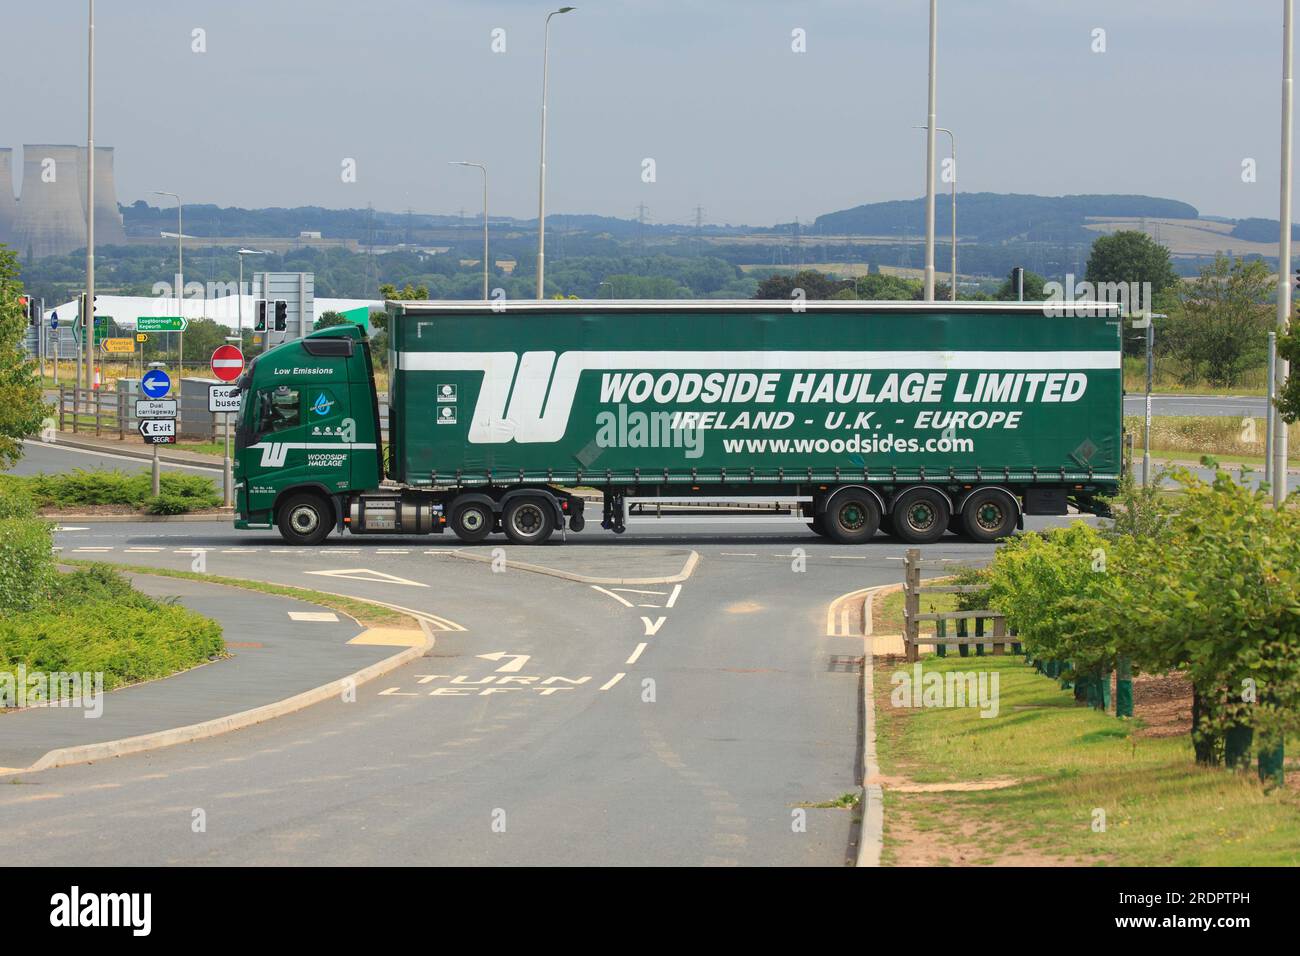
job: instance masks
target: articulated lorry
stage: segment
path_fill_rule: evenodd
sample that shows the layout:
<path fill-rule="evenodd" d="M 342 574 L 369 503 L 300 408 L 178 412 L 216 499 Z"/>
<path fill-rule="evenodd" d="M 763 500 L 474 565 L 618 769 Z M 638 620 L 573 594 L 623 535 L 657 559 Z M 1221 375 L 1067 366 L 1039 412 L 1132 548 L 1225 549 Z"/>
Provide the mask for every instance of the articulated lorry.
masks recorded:
<path fill-rule="evenodd" d="M 506 302 L 389 302 L 387 442 L 383 438 L 374 359 L 364 330 L 350 325 L 326 328 L 258 354 L 241 377 L 235 465 L 238 528 L 275 528 L 293 544 L 317 544 L 333 531 L 376 535 L 452 533 L 470 543 L 500 531 L 515 544 L 541 544 L 557 529 L 583 530 L 587 506 L 599 507 L 601 527 L 620 533 L 633 521 L 793 521 L 839 543 L 866 542 L 880 529 L 908 543 L 931 543 L 949 531 L 987 543 L 1023 527 L 1023 515 L 1103 512 L 1123 469 L 1121 315 L 1116 307 L 1100 304 L 947 303 L 828 301 L 569 301 Z"/>

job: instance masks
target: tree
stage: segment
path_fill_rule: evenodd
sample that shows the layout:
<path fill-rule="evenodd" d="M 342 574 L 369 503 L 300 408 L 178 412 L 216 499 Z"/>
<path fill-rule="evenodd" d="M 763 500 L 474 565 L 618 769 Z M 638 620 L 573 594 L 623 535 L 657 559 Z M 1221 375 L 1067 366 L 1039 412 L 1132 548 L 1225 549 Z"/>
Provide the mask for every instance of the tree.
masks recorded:
<path fill-rule="evenodd" d="M 1185 384 L 1196 384 L 1202 377 L 1212 385 L 1231 386 L 1238 384 L 1243 372 L 1266 361 L 1267 333 L 1273 324 L 1273 308 L 1269 300 L 1273 290 L 1273 280 L 1263 260 L 1246 261 L 1218 255 L 1213 264 L 1204 268 L 1196 281 L 1182 292 L 1176 320 L 1172 319 L 1161 328 L 1169 351 L 1186 362 Z"/>
<path fill-rule="evenodd" d="M 33 364 L 24 353 L 22 345 L 28 324 L 18 297 L 23 293 L 16 254 L 8 246 L 0 245 L 0 462 L 12 464 L 22 455 L 22 439 L 37 433 L 47 412 L 42 400 L 41 389 Z"/>
<path fill-rule="evenodd" d="M 923 283 L 918 280 L 908 279 L 899 276 L 882 274 L 878 272 L 857 278 L 856 286 L 857 297 L 861 299 L 884 301 L 894 301 L 913 300 L 924 294 Z"/>
<path fill-rule="evenodd" d="M 793 297 L 795 289 L 802 289 L 804 298 L 810 300 L 829 299 L 842 289 L 853 288 L 854 284 L 849 280 L 838 280 L 815 270 L 803 270 L 795 274 L 785 273 L 774 273 L 761 281 L 754 296 L 757 299 L 789 299 Z"/>
<path fill-rule="evenodd" d="M 425 300 L 429 298 L 429 291 L 426 285 L 414 287 L 408 282 L 403 289 L 399 290 L 392 283 L 385 283 L 380 286 L 381 297 L 387 300 Z"/>
<path fill-rule="evenodd" d="M 325 312 L 314 321 L 312 329 L 316 330 L 349 324 L 349 320 L 338 312 L 330 310 Z"/>
<path fill-rule="evenodd" d="M 1041 302 L 1046 298 L 1045 289 L 1046 279 L 1042 276 L 1029 270 L 1025 270 L 1023 278 L 1023 292 L 1025 301 Z M 1019 298 L 1013 271 L 999 288 L 995 296 L 998 301 L 1015 301 Z"/>
<path fill-rule="evenodd" d="M 1086 266 L 1085 280 L 1098 290 L 1104 283 L 1150 283 L 1152 297 L 1178 285 L 1179 278 L 1171 263 L 1168 250 L 1141 231 L 1122 230 L 1098 238 L 1093 243 Z M 1152 308 L 1155 302 L 1145 302 L 1143 307 Z"/>

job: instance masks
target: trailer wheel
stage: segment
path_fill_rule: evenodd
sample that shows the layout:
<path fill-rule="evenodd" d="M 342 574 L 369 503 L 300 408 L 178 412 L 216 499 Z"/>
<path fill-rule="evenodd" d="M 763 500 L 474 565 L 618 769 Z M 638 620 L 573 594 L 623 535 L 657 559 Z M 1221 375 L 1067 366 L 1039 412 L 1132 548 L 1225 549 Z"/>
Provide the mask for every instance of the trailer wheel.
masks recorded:
<path fill-rule="evenodd" d="M 299 493 L 291 496 L 282 503 L 278 510 L 278 527 L 283 539 L 290 544 L 301 546 L 313 546 L 319 544 L 329 535 L 333 522 L 333 509 L 327 500 L 319 495 L 311 493 Z"/>
<path fill-rule="evenodd" d="M 928 544 L 937 541 L 947 530 L 950 518 L 950 510 L 946 498 L 935 489 L 922 487 L 904 494 L 893 508 L 894 524 L 898 537 L 905 542 L 913 544 Z"/>
<path fill-rule="evenodd" d="M 991 543 L 1010 536 L 1016 527 L 1018 516 L 1014 501 L 1008 493 L 992 488 L 974 491 L 965 502 L 961 515 L 963 531 L 974 541 L 982 543 Z"/>
<path fill-rule="evenodd" d="M 550 503 L 539 497 L 525 496 L 512 499 L 506 506 L 502 519 L 503 530 L 511 542 L 522 545 L 536 545 L 544 543 L 550 536 L 554 528 L 554 516 Z"/>
<path fill-rule="evenodd" d="M 874 536 L 881 519 L 880 507 L 874 495 L 860 489 L 846 489 L 837 493 L 830 499 L 823 517 L 827 536 L 838 543 L 849 544 L 866 542 Z"/>
<path fill-rule="evenodd" d="M 468 543 L 475 543 L 483 540 L 491 533 L 494 523 L 494 513 L 487 503 L 475 500 L 458 503 L 453 502 L 451 513 L 451 529 L 459 539 Z"/>

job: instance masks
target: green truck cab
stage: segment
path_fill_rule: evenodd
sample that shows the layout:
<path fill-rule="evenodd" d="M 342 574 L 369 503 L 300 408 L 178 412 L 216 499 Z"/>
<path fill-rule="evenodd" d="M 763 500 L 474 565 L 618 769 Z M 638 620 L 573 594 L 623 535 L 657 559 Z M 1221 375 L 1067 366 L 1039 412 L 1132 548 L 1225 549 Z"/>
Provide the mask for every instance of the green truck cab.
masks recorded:
<path fill-rule="evenodd" d="M 909 544 L 931 543 L 950 532 L 978 542 L 997 541 L 1023 526 L 1024 515 L 1104 514 L 1123 471 L 1121 308 L 1105 303 L 939 303 L 601 300 L 601 301 L 389 302 L 387 445 L 369 340 L 357 325 L 331 327 L 269 349 L 254 359 L 239 382 L 242 404 L 236 438 L 237 529 L 277 529 L 290 544 L 317 544 L 332 532 L 373 535 L 452 533 L 471 544 L 499 531 L 515 544 L 542 544 L 557 530 L 582 531 L 588 502 L 601 509 L 601 527 L 617 533 L 636 522 L 795 523 L 839 543 L 862 543 L 881 530 Z"/>

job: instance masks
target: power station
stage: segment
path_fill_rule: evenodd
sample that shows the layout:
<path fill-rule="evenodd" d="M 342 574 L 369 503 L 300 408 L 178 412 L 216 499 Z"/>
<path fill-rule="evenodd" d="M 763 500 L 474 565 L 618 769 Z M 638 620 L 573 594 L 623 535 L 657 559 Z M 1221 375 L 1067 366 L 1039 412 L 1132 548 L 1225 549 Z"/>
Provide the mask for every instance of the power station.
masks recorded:
<path fill-rule="evenodd" d="M 85 147 L 74 145 L 38 144 L 23 146 L 22 198 L 14 199 L 12 168 L 12 148 L 0 148 L 0 241 L 11 245 L 24 260 L 69 253 L 86 246 L 86 214 Z M 95 147 L 95 229 L 97 245 L 121 244 L 127 241 L 122 218 L 117 206 L 112 147 Z"/>

